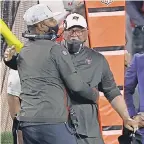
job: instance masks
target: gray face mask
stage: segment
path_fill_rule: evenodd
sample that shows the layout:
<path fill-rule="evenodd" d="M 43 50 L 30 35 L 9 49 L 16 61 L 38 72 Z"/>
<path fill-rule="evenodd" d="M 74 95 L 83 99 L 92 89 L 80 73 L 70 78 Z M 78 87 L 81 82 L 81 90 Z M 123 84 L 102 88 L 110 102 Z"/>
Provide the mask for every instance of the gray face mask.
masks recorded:
<path fill-rule="evenodd" d="M 70 54 L 74 54 L 79 53 L 83 46 L 83 44 L 84 42 L 79 40 L 73 39 L 69 40 L 66 40 L 66 46 Z"/>

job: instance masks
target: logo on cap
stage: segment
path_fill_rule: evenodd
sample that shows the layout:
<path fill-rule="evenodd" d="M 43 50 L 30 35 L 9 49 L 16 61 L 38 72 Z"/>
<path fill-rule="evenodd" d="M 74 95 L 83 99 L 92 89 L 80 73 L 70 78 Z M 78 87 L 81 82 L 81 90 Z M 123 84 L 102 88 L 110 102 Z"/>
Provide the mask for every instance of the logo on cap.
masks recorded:
<path fill-rule="evenodd" d="M 101 3 L 103 3 L 107 5 L 107 6 L 113 2 L 115 0 L 101 0 Z"/>
<path fill-rule="evenodd" d="M 75 16 L 74 15 L 73 20 L 77 20 L 78 22 L 79 17 L 77 16 Z"/>
<path fill-rule="evenodd" d="M 92 63 L 92 59 L 90 58 L 86 58 L 85 63 L 89 65 Z"/>

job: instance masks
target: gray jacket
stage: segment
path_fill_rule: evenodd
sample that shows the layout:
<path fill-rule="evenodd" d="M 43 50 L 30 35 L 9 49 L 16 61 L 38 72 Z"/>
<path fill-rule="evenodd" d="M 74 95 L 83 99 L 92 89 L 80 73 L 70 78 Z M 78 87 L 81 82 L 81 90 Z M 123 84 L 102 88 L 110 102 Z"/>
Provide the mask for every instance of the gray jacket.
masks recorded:
<path fill-rule="evenodd" d="M 119 88 L 117 87 L 112 73 L 110 69 L 107 61 L 103 55 L 97 52 L 92 49 L 85 47 L 86 48 L 82 49 L 80 53 L 75 55 L 72 55 L 72 59 L 77 71 L 80 73 L 83 80 L 91 85 L 91 87 L 94 87 L 99 91 L 103 92 L 105 96 L 108 100 L 110 102 L 116 97 L 120 95 L 121 95 Z M 100 137 L 100 132 L 98 118 L 97 109 L 97 105 L 95 104 L 87 104 L 91 102 L 90 101 L 77 97 L 72 97 L 70 96 L 72 100 L 71 99 L 71 104 L 75 111 L 78 118 L 79 124 L 78 128 L 77 130 L 79 134 L 84 135 L 90 137 Z"/>
<path fill-rule="evenodd" d="M 70 90 L 70 91 L 74 92 L 78 94 L 77 96 L 83 97 L 95 102 L 97 94 L 92 88 L 90 88 L 88 84 L 83 82 L 79 74 L 74 67 L 72 62 L 71 57 L 67 50 L 59 45 L 58 45 L 51 41 L 45 40 L 35 40 L 37 41 L 32 41 L 25 45 L 25 46 L 21 51 L 17 58 L 15 57 L 9 62 L 5 62 L 8 66 L 14 69 L 18 69 L 19 74 L 20 78 L 21 86 L 22 93 L 20 94 L 21 102 L 21 110 L 18 116 L 19 121 L 36 122 L 42 123 L 45 122 L 49 124 L 53 124 L 61 122 L 66 122 L 68 118 L 67 105 L 65 102 L 66 97 L 65 96 L 65 87 L 62 81 L 64 81 L 66 85 Z"/>

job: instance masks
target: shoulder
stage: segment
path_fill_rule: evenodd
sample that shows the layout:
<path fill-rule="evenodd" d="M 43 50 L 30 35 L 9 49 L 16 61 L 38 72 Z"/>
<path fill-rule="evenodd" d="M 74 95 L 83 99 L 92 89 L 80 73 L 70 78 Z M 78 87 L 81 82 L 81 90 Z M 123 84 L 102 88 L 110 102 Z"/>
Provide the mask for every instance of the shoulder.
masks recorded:
<path fill-rule="evenodd" d="M 144 53 L 136 53 L 134 56 L 134 57 L 139 59 L 140 58 L 144 57 Z"/>
<path fill-rule="evenodd" d="M 132 61 L 136 63 L 141 62 L 139 61 L 144 61 L 144 53 L 136 53 L 134 56 Z"/>
<path fill-rule="evenodd" d="M 96 51 L 96 49 L 85 47 L 86 52 L 87 52 L 95 56 L 97 56 L 101 58 L 105 57 L 100 53 L 101 52 Z"/>
<path fill-rule="evenodd" d="M 67 55 L 68 54 L 68 50 L 66 48 L 59 44 L 55 43 L 52 47 L 51 52 L 52 54 L 57 55 Z"/>

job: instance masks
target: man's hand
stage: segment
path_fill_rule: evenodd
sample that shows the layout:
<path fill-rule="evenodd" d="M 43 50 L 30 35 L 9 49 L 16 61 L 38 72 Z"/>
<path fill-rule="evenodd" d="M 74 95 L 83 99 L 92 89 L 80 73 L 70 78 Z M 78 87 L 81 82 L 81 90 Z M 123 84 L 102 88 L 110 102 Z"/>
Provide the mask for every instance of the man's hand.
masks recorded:
<path fill-rule="evenodd" d="M 95 87 L 91 88 L 93 89 L 93 92 L 94 90 L 96 95 L 97 93 L 96 97 L 96 101 L 94 102 L 98 103 L 99 97 L 99 92 Z"/>
<path fill-rule="evenodd" d="M 138 122 L 130 118 L 126 119 L 124 121 L 124 126 L 129 130 L 134 132 L 135 133 L 138 129 Z"/>
<path fill-rule="evenodd" d="M 131 56 L 127 51 L 125 54 L 125 66 L 128 66 L 131 60 Z"/>
<path fill-rule="evenodd" d="M 136 132 L 134 131 L 138 130 L 138 124 L 135 120 L 131 119 L 128 112 L 127 107 L 125 103 L 124 98 L 122 96 L 118 96 L 114 98 L 111 103 L 113 107 L 119 115 L 120 115 L 124 122 L 124 126 L 131 131 Z"/>
<path fill-rule="evenodd" d="M 4 57 L 5 62 L 6 61 L 10 61 L 15 53 L 16 53 L 15 47 L 13 46 L 8 48 L 5 50 Z"/>
<path fill-rule="evenodd" d="M 144 114 L 139 114 L 134 117 L 132 118 L 136 121 L 137 121 L 139 128 L 143 128 L 144 126 Z"/>

